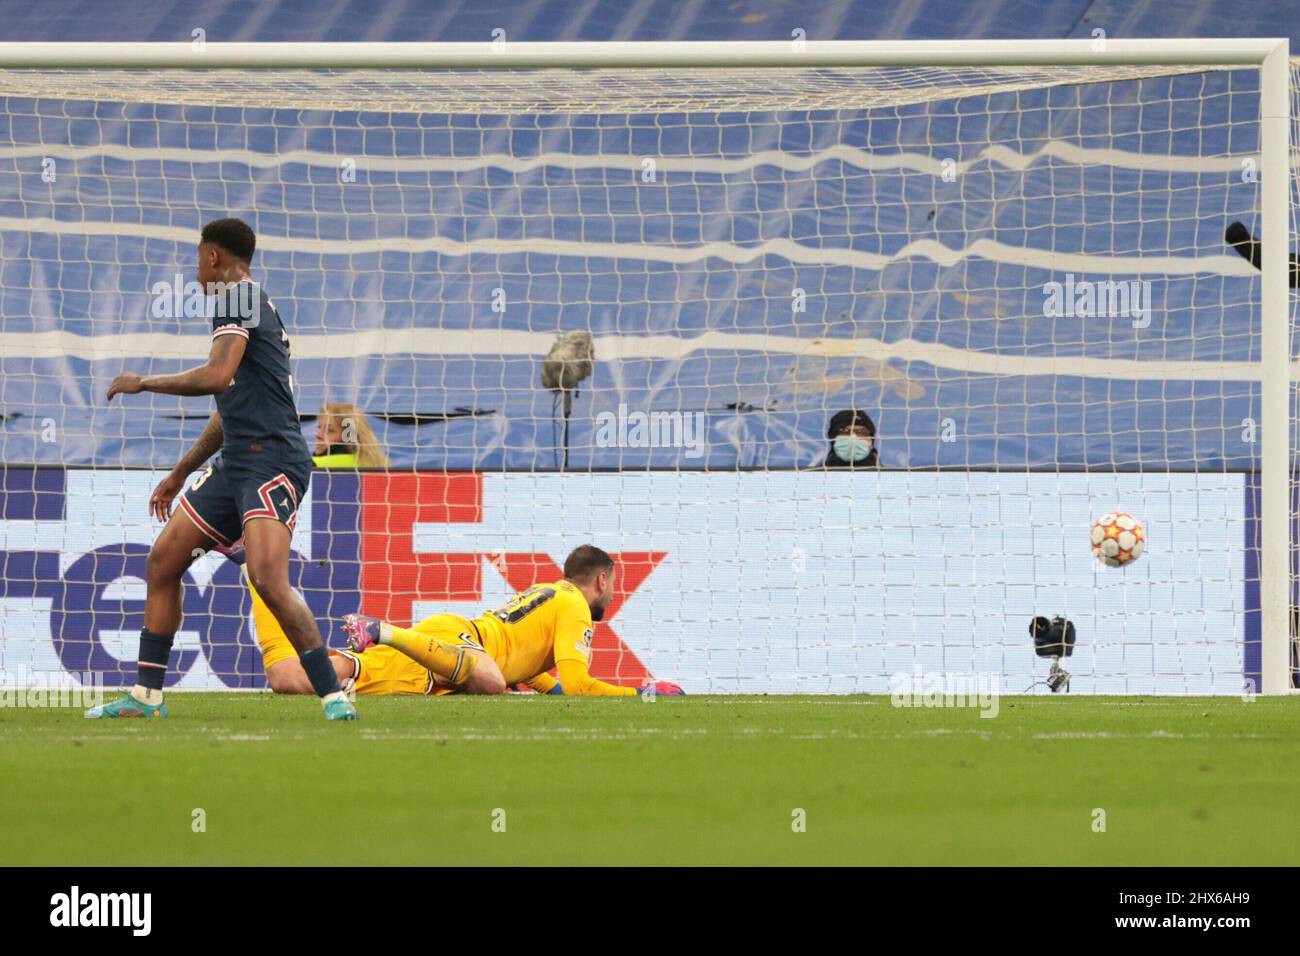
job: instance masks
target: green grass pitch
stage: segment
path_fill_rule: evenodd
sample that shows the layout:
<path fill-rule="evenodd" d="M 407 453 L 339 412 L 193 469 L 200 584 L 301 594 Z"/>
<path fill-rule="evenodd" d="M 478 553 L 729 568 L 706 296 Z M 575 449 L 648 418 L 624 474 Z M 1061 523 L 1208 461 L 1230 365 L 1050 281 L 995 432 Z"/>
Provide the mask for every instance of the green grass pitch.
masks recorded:
<path fill-rule="evenodd" d="M 361 698 L 359 723 L 325 723 L 316 700 L 257 694 L 171 694 L 169 720 L 86 721 L 78 710 L 9 708 L 0 712 L 0 862 L 7 864 L 1011 864 L 1293 864 L 1300 855 L 1300 787 L 1296 768 L 1300 702 L 1295 699 L 1003 697 L 995 719 L 971 709 L 894 708 L 887 697 L 699 697 L 651 702 L 521 696 L 498 698 Z M 194 832 L 195 809 L 202 809 L 206 832 Z M 1105 832 L 1095 832 L 1096 809 L 1105 812 Z M 796 808 L 804 812 L 805 832 L 796 832 Z"/>

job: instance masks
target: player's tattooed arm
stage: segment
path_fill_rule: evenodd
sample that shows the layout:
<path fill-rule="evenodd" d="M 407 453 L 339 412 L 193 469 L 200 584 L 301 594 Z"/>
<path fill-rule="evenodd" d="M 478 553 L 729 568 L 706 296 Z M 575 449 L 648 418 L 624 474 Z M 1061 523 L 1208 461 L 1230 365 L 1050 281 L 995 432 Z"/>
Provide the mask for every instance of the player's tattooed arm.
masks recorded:
<path fill-rule="evenodd" d="M 134 394 L 144 391 L 183 396 L 196 396 L 222 393 L 228 388 L 243 357 L 247 344 L 246 336 L 223 334 L 214 338 L 208 360 L 204 365 L 175 374 L 143 377 L 132 373 L 120 373 L 112 382 L 107 396 L 110 401 L 116 394 Z"/>
<path fill-rule="evenodd" d="M 186 477 L 195 471 L 220 449 L 224 438 L 223 424 L 219 413 L 214 411 L 203 431 L 193 446 L 182 458 L 173 470 Z"/>
<path fill-rule="evenodd" d="M 164 522 L 170 517 L 173 501 L 180 493 L 188 476 L 195 471 L 219 449 L 225 436 L 219 412 L 213 412 L 198 440 L 154 490 L 149 503 L 149 513 Z"/>

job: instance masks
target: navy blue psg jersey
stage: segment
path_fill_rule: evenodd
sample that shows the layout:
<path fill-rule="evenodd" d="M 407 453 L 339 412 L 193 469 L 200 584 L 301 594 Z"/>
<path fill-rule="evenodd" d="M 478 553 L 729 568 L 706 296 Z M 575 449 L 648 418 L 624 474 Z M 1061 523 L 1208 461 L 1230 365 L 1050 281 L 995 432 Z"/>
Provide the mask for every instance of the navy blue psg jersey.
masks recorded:
<path fill-rule="evenodd" d="M 260 284 L 242 281 L 212 300 L 214 341 L 220 335 L 239 335 L 247 340 L 245 352 L 229 388 L 214 396 L 224 431 L 223 454 L 242 458 L 245 453 L 276 452 L 307 463 L 309 454 L 301 429 L 293 393 L 288 337 L 280 317 Z"/>

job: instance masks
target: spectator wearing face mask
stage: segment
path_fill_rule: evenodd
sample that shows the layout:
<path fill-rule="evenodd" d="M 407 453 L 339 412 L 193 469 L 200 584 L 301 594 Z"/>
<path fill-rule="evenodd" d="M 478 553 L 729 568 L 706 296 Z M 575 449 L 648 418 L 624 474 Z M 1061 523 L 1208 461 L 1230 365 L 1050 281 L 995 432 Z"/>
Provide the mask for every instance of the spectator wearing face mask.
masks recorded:
<path fill-rule="evenodd" d="M 822 466 L 828 468 L 859 468 L 878 467 L 878 458 L 875 442 L 876 429 L 873 421 L 865 412 L 850 409 L 838 412 L 830 420 L 828 431 L 830 448 Z"/>

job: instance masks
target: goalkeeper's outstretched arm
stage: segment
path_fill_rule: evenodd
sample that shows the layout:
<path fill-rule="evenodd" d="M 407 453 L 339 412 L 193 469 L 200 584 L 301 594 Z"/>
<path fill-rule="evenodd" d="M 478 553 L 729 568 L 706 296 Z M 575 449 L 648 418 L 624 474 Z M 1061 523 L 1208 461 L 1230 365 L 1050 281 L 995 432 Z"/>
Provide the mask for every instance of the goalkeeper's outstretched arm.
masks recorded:
<path fill-rule="evenodd" d="M 638 694 L 645 696 L 652 692 L 656 696 L 686 696 L 680 686 L 670 682 L 648 679 L 644 681 L 639 689 L 614 685 L 600 681 L 587 674 L 585 681 L 579 676 L 571 676 L 575 686 L 583 687 L 583 694 L 576 693 L 569 696 L 632 696 Z M 570 694 L 561 682 L 549 674 L 544 672 L 525 682 L 526 686 L 539 694 L 558 695 Z M 575 662 L 566 662 L 570 665 L 563 670 L 573 671 L 583 666 Z"/>
<path fill-rule="evenodd" d="M 586 664 L 577 660 L 561 660 L 556 663 L 557 674 L 565 696 L 636 696 L 638 692 L 636 688 L 619 686 L 602 681 L 592 676 Z"/>
<path fill-rule="evenodd" d="M 1226 230 L 1225 241 L 1257 269 L 1262 269 L 1262 243 L 1254 238 L 1242 222 L 1233 222 Z M 1289 283 L 1291 288 L 1300 288 L 1300 255 L 1290 254 Z"/>

